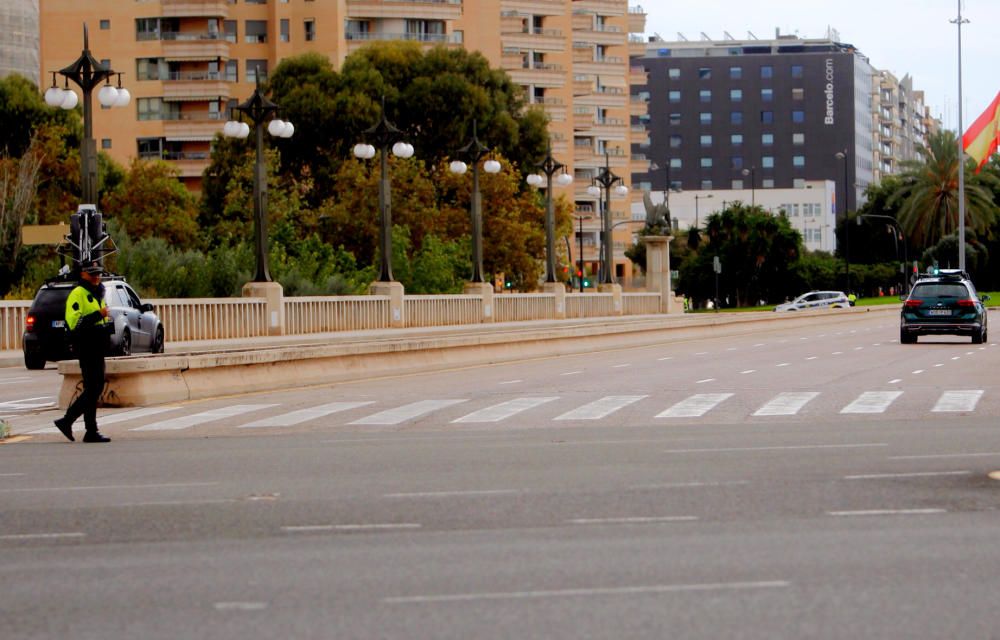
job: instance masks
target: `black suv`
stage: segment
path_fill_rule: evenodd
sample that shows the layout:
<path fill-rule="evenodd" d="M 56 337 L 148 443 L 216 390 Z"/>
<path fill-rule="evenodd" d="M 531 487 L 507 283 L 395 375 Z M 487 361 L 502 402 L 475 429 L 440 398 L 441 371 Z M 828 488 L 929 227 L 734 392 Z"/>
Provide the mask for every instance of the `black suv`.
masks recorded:
<path fill-rule="evenodd" d="M 983 303 L 989 296 L 979 297 L 968 275 L 962 271 L 941 269 L 922 276 L 915 282 L 901 309 L 900 342 L 904 344 L 916 343 L 919 335 L 940 334 L 971 336 L 972 343 L 981 344 L 987 341 L 987 311 Z"/>
<path fill-rule="evenodd" d="M 47 281 L 37 291 L 27 315 L 22 341 L 25 367 L 29 369 L 43 369 L 46 362 L 70 359 L 74 357 L 65 325 L 65 310 L 66 300 L 78 281 L 67 276 L 61 276 Z M 111 337 L 111 355 L 128 355 L 134 352 L 162 353 L 164 348 L 164 329 L 151 304 L 143 303 L 122 276 L 104 274 L 101 279 L 105 289 L 105 300 L 114 324 L 114 331 Z"/>

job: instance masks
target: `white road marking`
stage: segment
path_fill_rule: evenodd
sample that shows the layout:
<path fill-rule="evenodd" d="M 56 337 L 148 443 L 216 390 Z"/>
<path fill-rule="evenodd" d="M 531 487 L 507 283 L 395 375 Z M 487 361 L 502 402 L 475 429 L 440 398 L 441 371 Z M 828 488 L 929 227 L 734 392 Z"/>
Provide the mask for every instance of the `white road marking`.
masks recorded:
<path fill-rule="evenodd" d="M 755 347 L 758 347 L 765 346 L 766 343 L 758 343 L 751 346 Z"/>
<path fill-rule="evenodd" d="M 498 422 L 522 412 L 558 399 L 558 397 L 527 397 L 518 398 L 481 409 L 456 419 L 451 423 L 479 423 Z"/>
<path fill-rule="evenodd" d="M 950 359 L 953 361 L 958 360 L 962 357 L 960 356 L 955 356 Z"/>
<path fill-rule="evenodd" d="M 810 356 L 805 358 L 807 360 L 813 360 L 817 359 L 817 356 Z"/>
<path fill-rule="evenodd" d="M 884 479 L 901 478 L 924 477 L 970 475 L 973 472 L 964 470 L 962 471 L 926 472 L 895 473 L 883 474 L 865 474 L 844 476 L 844 480 L 873 479 Z"/>
<path fill-rule="evenodd" d="M 130 429 L 135 431 L 182 430 L 205 423 L 233 417 L 247 413 L 272 407 L 278 405 L 274 404 L 238 404 L 205 411 L 187 416 L 182 416 Z"/>
<path fill-rule="evenodd" d="M 465 402 L 465 399 L 445 399 L 441 400 L 426 400 L 414 402 L 403 406 L 373 414 L 350 423 L 354 425 L 395 425 L 419 417 L 437 410 Z"/>
<path fill-rule="evenodd" d="M 115 413 L 98 417 L 98 424 L 103 425 L 112 424 L 125 421 L 157 414 L 181 408 L 176 406 L 165 406 L 163 407 L 155 407 L 143 408 Z"/>
<path fill-rule="evenodd" d="M 278 427 L 284 427 L 296 425 L 308 421 L 324 417 L 331 414 L 373 404 L 373 401 L 358 401 L 356 402 L 335 402 L 295 411 L 280 415 L 269 417 L 240 426 L 239 428 Z"/>
<path fill-rule="evenodd" d="M 632 365 L 629 363 L 624 363 L 626 364 L 621 364 L 615 365 L 611 368 L 624 368 L 629 367 Z"/>
<path fill-rule="evenodd" d="M 726 351 L 736 351 L 739 349 L 735 347 L 730 347 L 726 349 L 728 350 Z"/>
<path fill-rule="evenodd" d="M 637 485 L 629 488 L 633 489 L 662 489 L 685 488 L 720 487 L 726 486 L 747 485 L 749 481 L 720 481 L 716 482 L 683 482 L 655 484 Z"/>
<path fill-rule="evenodd" d="M 570 371 L 572 372 L 568 372 L 560 374 L 562 376 L 569 376 L 578 375 L 584 372 L 580 371 Z"/>
<path fill-rule="evenodd" d="M 705 378 L 707 379 L 703 379 L 696 381 L 696 384 L 701 384 L 715 381 L 715 378 Z"/>
<path fill-rule="evenodd" d="M 216 610 L 223 611 L 258 611 L 266 609 L 269 605 L 265 602 L 217 602 L 213 605 Z"/>
<path fill-rule="evenodd" d="M 68 532 L 66 533 L 43 533 L 21 534 L 14 534 L 0 535 L 0 540 L 30 540 L 77 538 L 81 538 L 86 535 L 81 532 Z"/>
<path fill-rule="evenodd" d="M 664 516 L 660 517 L 629 517 L 607 518 L 584 518 L 572 519 L 567 522 L 573 524 L 587 525 L 594 524 L 642 524 L 672 522 L 685 522 L 699 520 L 694 516 Z"/>
<path fill-rule="evenodd" d="M 15 377 L 17 378 L 12 378 L 0 381 L 0 385 L 17 384 L 23 384 L 30 381 L 32 379 L 29 377 Z"/>
<path fill-rule="evenodd" d="M 842 355 L 843 352 L 839 351 L 834 351 L 836 352 L 832 352 L 831 355 Z"/>
<path fill-rule="evenodd" d="M 505 381 L 498 383 L 501 385 L 506 385 L 515 384 L 523 382 L 524 381 L 519 379 L 517 380 L 513 380 Z"/>
<path fill-rule="evenodd" d="M 0 477 L 20 477 L 25 475 L 27 474 L 21 473 L 0 473 Z"/>
<path fill-rule="evenodd" d="M 981 390 L 965 390 L 961 391 L 947 391 L 942 394 L 932 410 L 932 412 L 970 412 L 975 410 L 977 404 L 984 392 Z"/>
<path fill-rule="evenodd" d="M 665 361 L 670 360 L 673 358 L 669 356 L 668 357 L 664 357 L 658 358 L 658 361 Z"/>
<path fill-rule="evenodd" d="M 832 511 L 826 513 L 831 516 L 845 517 L 860 516 L 902 515 L 922 515 L 948 513 L 943 509 L 886 509 L 882 510 L 868 510 L 846 511 Z"/>
<path fill-rule="evenodd" d="M 0 408 L 14 408 L 19 409 L 26 405 L 29 407 L 44 406 L 44 404 L 38 404 L 34 401 L 43 400 L 51 400 L 53 396 L 42 396 L 40 397 L 34 397 L 0 402 Z"/>
<path fill-rule="evenodd" d="M 505 495 L 520 494 L 525 492 L 519 490 L 475 490 L 453 491 L 419 492 L 393 493 L 383 494 L 383 498 L 428 498 L 451 497 L 478 496 L 486 496 Z"/>
<path fill-rule="evenodd" d="M 757 410 L 752 416 L 766 416 L 795 415 L 810 401 L 818 396 L 819 392 L 784 392 L 779 394 Z"/>
<path fill-rule="evenodd" d="M 648 397 L 647 395 L 634 395 L 632 396 L 606 396 L 562 414 L 554 419 L 558 421 L 569 420 L 594 420 L 603 418 L 629 405 Z"/>
<path fill-rule="evenodd" d="M 887 447 L 889 443 L 863 443 L 861 444 L 833 444 L 811 445 L 795 445 L 750 447 L 713 448 L 691 449 L 680 449 L 666 450 L 662 452 L 671 454 L 688 453 L 744 452 L 763 451 L 796 450 L 855 448 L 882 447 Z"/>
<path fill-rule="evenodd" d="M 856 351 L 865 349 L 864 348 L 863 346 L 856 346 L 858 347 L 854 347 L 855 352 Z"/>
<path fill-rule="evenodd" d="M 911 460 L 934 459 L 960 458 L 969 457 L 985 457 L 1000 456 L 1000 452 L 977 452 L 973 453 L 943 454 L 912 455 L 898 456 L 891 456 L 886 459 L 893 460 Z"/>
<path fill-rule="evenodd" d="M 756 370 L 752 369 L 748 370 L 745 370 L 741 372 L 742 375 L 751 374 L 756 372 Z"/>
<path fill-rule="evenodd" d="M 774 366 L 778 367 L 777 368 L 790 366 L 790 363 L 784 362 L 786 363 L 780 363 Z"/>
<path fill-rule="evenodd" d="M 719 393 L 717 394 L 696 394 L 674 405 L 656 416 L 658 418 L 689 417 L 698 417 L 703 415 L 725 400 L 732 396 L 732 393 Z"/>
<path fill-rule="evenodd" d="M 896 379 L 889 380 L 887 384 L 896 384 L 902 381 L 899 379 L 898 378 Z"/>
<path fill-rule="evenodd" d="M 186 483 L 135 484 L 111 485 L 75 486 L 51 487 L 17 488 L 6 488 L 0 489 L 0 493 L 28 492 L 63 491 L 85 491 L 115 489 L 147 489 L 195 487 L 213 486 L 219 484 L 216 482 L 192 482 Z"/>
<path fill-rule="evenodd" d="M 705 351 L 701 352 L 697 352 L 693 355 L 706 355 L 710 352 L 706 352 Z"/>
<path fill-rule="evenodd" d="M 282 526 L 281 531 L 289 533 L 302 533 L 317 532 L 340 531 L 370 531 L 393 530 L 406 530 L 419 529 L 422 525 L 414 523 L 374 523 L 372 524 L 358 524 L 324 525 Z"/>
<path fill-rule="evenodd" d="M 941 363 L 940 363 L 932 365 L 935 367 L 940 367 L 945 366 Z"/>
<path fill-rule="evenodd" d="M 920 369 L 910 372 L 912 373 L 910 374 L 917 375 L 918 375 L 924 372 L 924 370 Z"/>
<path fill-rule="evenodd" d="M 902 395 L 902 391 L 885 391 L 881 392 L 864 392 L 856 399 L 840 411 L 841 414 L 868 414 L 883 413 L 898 397 Z"/>
<path fill-rule="evenodd" d="M 611 596 L 632 595 L 641 595 L 655 593 L 670 593 L 700 591 L 739 590 L 769 588 L 788 588 L 791 583 L 784 581 L 759 581 L 751 582 L 658 585 L 620 587 L 563 589 L 559 590 L 541 590 L 506 592 L 496 592 L 390 597 L 384 598 L 383 602 L 391 604 L 410 604 L 488 600 L 537 599 L 559 597 Z"/>

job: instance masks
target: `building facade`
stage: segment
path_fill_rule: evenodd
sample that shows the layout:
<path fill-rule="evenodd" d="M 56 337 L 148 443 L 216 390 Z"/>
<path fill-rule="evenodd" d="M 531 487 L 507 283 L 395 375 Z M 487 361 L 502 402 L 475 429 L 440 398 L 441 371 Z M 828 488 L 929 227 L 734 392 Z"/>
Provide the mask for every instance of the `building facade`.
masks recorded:
<path fill-rule="evenodd" d="M 920 160 L 918 149 L 926 143 L 927 135 L 936 129 L 925 105 L 923 91 L 914 91 L 912 78 L 908 75 L 899 80 L 891 72 L 882 70 L 873 75 L 873 130 L 875 139 L 873 161 L 874 178 L 877 183 L 885 176 L 899 173 L 903 162 Z"/>
<path fill-rule="evenodd" d="M 4 0 L 0 5 L 0 78 L 16 73 L 23 76 L 36 83 L 39 81 L 39 7 L 38 0 Z"/>
<path fill-rule="evenodd" d="M 309 52 L 325 54 L 337 68 L 351 52 L 373 41 L 404 40 L 481 51 L 494 67 L 505 69 L 525 91 L 529 103 L 541 106 L 549 117 L 553 156 L 574 175 L 575 183 L 561 191 L 574 201 L 578 214 L 592 216 L 583 224 L 584 261 L 595 274 L 602 237 L 599 200 L 585 190 L 605 163 L 629 185 L 633 173 L 647 169 L 641 156 L 632 158 L 633 141 L 644 141 L 644 124 L 630 125 L 630 116 L 645 112 L 645 102 L 630 99 L 630 82 L 645 82 L 645 71 L 633 67 L 629 57 L 645 53 L 640 34 L 645 28 L 645 12 L 623 0 L 152 0 L 91 0 L 85 4 L 72 0 L 41 0 L 41 69 L 44 77 L 75 59 L 81 51 L 83 21 L 88 21 L 91 51 L 123 74 L 123 83 L 134 95 L 129 114 L 95 108 L 94 129 L 99 148 L 124 164 L 136 157 L 164 159 L 175 164 L 188 187 L 198 191 L 202 173 L 208 165 L 212 140 L 228 119 L 228 107 L 250 95 L 257 77 L 264 80 L 283 58 Z M 632 238 L 627 227 L 615 231 L 615 273 L 630 276 L 631 264 L 623 255 Z M 628 221 L 630 196 L 614 196 L 610 215 L 616 222 Z M 574 234 L 571 247 L 580 246 Z"/>

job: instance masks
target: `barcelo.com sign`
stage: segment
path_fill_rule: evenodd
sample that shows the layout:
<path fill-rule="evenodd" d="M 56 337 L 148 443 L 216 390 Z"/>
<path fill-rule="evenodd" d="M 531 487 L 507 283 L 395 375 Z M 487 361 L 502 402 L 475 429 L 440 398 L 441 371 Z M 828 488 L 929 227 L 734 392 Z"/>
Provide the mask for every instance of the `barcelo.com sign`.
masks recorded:
<path fill-rule="evenodd" d="M 828 58 L 825 62 L 825 76 L 826 80 L 825 91 L 825 109 L 826 107 L 824 122 L 825 125 L 834 125 L 834 68 L 833 59 Z"/>

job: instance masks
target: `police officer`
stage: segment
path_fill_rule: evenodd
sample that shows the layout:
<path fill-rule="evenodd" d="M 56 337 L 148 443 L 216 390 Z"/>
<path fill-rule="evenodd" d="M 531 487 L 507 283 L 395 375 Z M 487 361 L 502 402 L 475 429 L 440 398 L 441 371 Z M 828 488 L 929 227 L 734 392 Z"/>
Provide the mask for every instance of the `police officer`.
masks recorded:
<path fill-rule="evenodd" d="M 66 302 L 65 319 L 73 348 L 79 360 L 83 383 L 83 391 L 68 408 L 64 417 L 55 421 L 55 425 L 70 441 L 74 440 L 72 425 L 81 414 L 84 418 L 86 431 L 82 442 L 93 443 L 111 442 L 109 438 L 99 434 L 96 417 L 96 407 L 105 382 L 105 359 L 112 327 L 107 306 L 104 300 L 104 288 L 101 282 L 102 266 L 97 262 L 90 262 L 81 266 L 79 283 L 71 292 Z"/>

